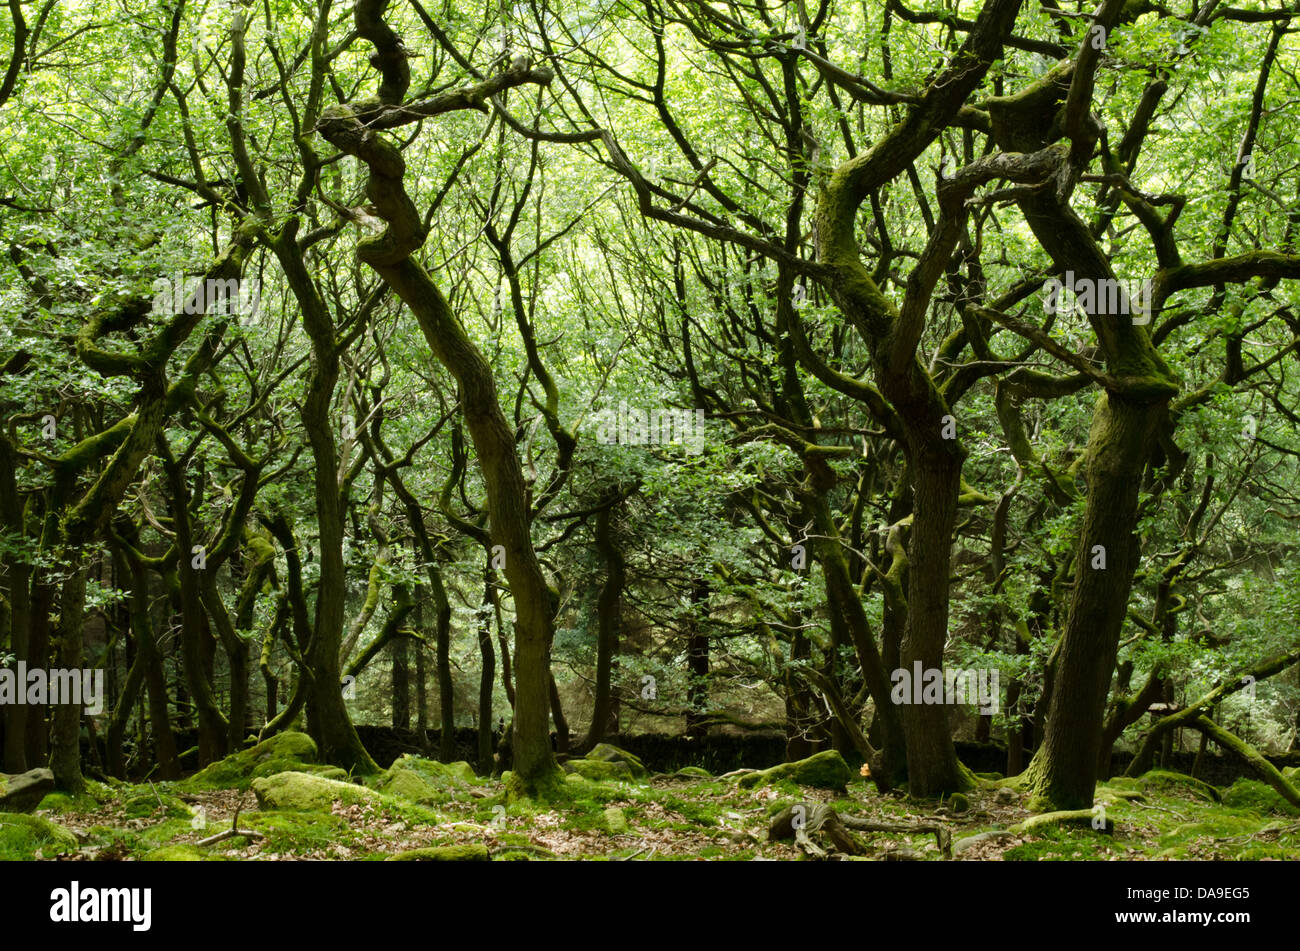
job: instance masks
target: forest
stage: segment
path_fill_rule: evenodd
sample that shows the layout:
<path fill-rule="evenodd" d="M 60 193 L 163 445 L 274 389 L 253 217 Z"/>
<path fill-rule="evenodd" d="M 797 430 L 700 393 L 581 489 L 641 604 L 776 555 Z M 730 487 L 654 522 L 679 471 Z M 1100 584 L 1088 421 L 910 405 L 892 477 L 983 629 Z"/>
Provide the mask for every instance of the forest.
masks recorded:
<path fill-rule="evenodd" d="M 1300 4 L 1282 0 L 281 0 L 5 0 L 0 37 L 0 860 L 839 860 L 1300 860 Z"/>

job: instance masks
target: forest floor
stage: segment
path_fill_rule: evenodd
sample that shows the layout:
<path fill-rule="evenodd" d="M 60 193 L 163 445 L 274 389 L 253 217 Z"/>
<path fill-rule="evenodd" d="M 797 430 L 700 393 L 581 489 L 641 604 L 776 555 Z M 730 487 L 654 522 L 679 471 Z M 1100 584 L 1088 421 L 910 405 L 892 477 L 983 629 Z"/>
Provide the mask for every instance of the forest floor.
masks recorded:
<path fill-rule="evenodd" d="M 1085 818 L 1028 830 L 1018 828 L 1029 816 L 1022 791 L 989 775 L 970 793 L 939 801 L 915 801 L 899 793 L 884 795 L 854 774 L 841 791 L 796 784 L 793 779 L 754 773 L 711 778 L 701 770 L 637 778 L 620 762 L 582 762 L 553 803 L 509 799 L 501 780 L 475 777 L 466 764 L 443 764 L 408 756 L 364 784 L 351 782 L 341 770 L 311 764 L 315 748 L 303 734 L 286 734 L 228 758 L 181 782 L 90 783 L 84 795 L 49 794 L 33 815 L 0 814 L 0 859 L 119 860 L 368 860 L 391 859 L 474 860 L 792 860 L 806 857 L 800 844 L 770 839 L 772 820 L 788 807 L 824 803 L 849 822 L 940 826 L 944 833 L 852 831 L 851 841 L 864 859 L 1003 860 L 1300 859 L 1300 812 L 1262 783 L 1241 779 L 1228 789 L 1216 789 L 1182 774 L 1154 771 L 1136 779 L 1116 778 L 1098 787 L 1093 814 L 1105 818 L 1110 831 L 1095 831 Z M 615 750 L 613 755 L 640 769 L 634 758 Z M 206 843 L 236 826 L 240 832 Z"/>

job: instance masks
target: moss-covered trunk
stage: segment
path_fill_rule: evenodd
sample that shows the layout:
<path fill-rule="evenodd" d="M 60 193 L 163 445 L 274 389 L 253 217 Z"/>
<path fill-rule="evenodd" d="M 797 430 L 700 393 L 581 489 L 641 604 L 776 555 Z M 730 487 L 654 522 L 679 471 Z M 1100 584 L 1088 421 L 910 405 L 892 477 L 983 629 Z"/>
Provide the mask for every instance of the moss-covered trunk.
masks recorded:
<path fill-rule="evenodd" d="M 1057 655 L 1056 672 L 1042 743 L 1028 770 L 1036 805 L 1060 810 L 1091 807 L 1096 782 L 1106 702 L 1140 547 L 1135 531 L 1138 496 L 1155 426 L 1161 410 L 1158 405 L 1131 402 L 1103 393 L 1099 398 L 1088 442 L 1087 502 L 1075 564 L 1075 583 L 1066 624 Z"/>

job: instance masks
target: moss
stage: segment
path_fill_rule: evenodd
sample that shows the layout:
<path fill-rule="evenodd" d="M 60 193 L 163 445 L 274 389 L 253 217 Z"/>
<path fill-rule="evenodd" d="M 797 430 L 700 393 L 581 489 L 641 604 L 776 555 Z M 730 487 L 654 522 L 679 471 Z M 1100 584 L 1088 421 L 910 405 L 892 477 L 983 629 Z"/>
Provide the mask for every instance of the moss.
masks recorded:
<path fill-rule="evenodd" d="M 253 779 L 290 771 L 314 773 L 337 779 L 346 778 L 346 773 L 336 767 L 316 764 L 317 748 L 315 743 L 306 733 L 286 732 L 272 737 L 250 748 L 233 754 L 206 767 L 178 785 L 182 788 L 194 790 L 229 788 L 247 788 Z"/>
<path fill-rule="evenodd" d="M 75 795 L 60 791 L 55 791 L 46 795 L 37 807 L 37 811 L 45 811 L 57 814 L 71 812 L 85 812 L 92 811 L 100 804 L 95 798 L 85 792 Z"/>
<path fill-rule="evenodd" d="M 293 854 L 329 848 L 348 836 L 349 829 L 345 819 L 329 814 L 267 811 L 244 814 L 240 819 L 240 827 L 263 833 L 262 850 L 274 854 L 284 853 Z"/>
<path fill-rule="evenodd" d="M 290 771 L 252 780 L 252 788 L 257 798 L 259 808 L 276 810 L 328 812 L 335 801 L 348 804 L 365 803 L 379 804 L 383 799 L 378 793 L 365 787 L 295 771 Z"/>
<path fill-rule="evenodd" d="M 742 788 L 753 788 L 784 780 L 788 780 L 799 785 L 844 791 L 851 777 L 849 767 L 839 752 L 831 750 L 817 753 L 807 759 L 781 764 L 770 769 L 743 775 L 738 778 L 738 785 Z"/>
<path fill-rule="evenodd" d="M 122 808 L 125 816 L 129 818 L 149 818 L 161 815 L 170 818 L 191 818 L 192 812 L 186 804 L 174 796 L 148 788 L 131 794 L 122 801 Z"/>
<path fill-rule="evenodd" d="M 70 831 L 45 818 L 33 815 L 13 813 L 0 813 L 0 861 L 28 860 L 72 853 L 78 849 L 78 839 Z"/>
<path fill-rule="evenodd" d="M 1005 776 L 1001 773 L 995 772 L 974 772 L 973 775 L 982 780 L 991 782 L 995 782 L 1003 780 Z"/>
<path fill-rule="evenodd" d="M 960 813 L 968 811 L 970 807 L 970 803 L 968 797 L 961 793 L 953 793 L 948 799 L 948 805 L 950 810 L 955 813 Z"/>
<path fill-rule="evenodd" d="M 488 861 L 490 857 L 487 847 L 480 843 L 430 847 L 405 851 L 389 857 L 388 861 Z"/>
<path fill-rule="evenodd" d="M 527 851 L 517 850 L 509 850 L 500 853 L 492 857 L 492 861 L 531 861 L 539 857 Z"/>
<path fill-rule="evenodd" d="M 1206 783 L 1188 775 L 1171 771 L 1153 770 L 1138 777 L 1138 785 L 1143 791 L 1158 790 L 1166 791 L 1173 790 L 1182 790 L 1190 792 L 1204 800 L 1216 802 L 1222 800 L 1218 790 Z"/>
<path fill-rule="evenodd" d="M 204 858 L 201 851 L 196 845 L 185 843 L 179 843 L 172 845 L 164 846 L 150 852 L 143 856 L 143 861 L 200 861 Z"/>
<path fill-rule="evenodd" d="M 649 776 L 649 772 L 639 758 L 626 751 L 607 743 L 599 743 L 584 757 L 589 761 L 626 764 L 633 776 L 637 778 Z"/>
<path fill-rule="evenodd" d="M 676 771 L 676 773 L 672 774 L 674 778 L 698 778 L 708 780 L 713 778 L 712 774 L 703 768 L 694 766 L 687 766 Z"/>
<path fill-rule="evenodd" d="M 515 771 L 503 772 L 502 779 L 508 803 L 513 804 L 529 800 L 544 802 L 562 801 L 573 796 L 573 788 L 567 783 L 563 772 L 558 767 L 530 780 L 526 780 Z"/>
<path fill-rule="evenodd" d="M 1006 861 L 1103 860 L 1127 854 L 1126 850 L 1109 837 L 1084 829 L 1058 827 L 1046 830 L 1039 840 L 1018 845 L 1002 853 L 1002 859 Z"/>
<path fill-rule="evenodd" d="M 1278 814 L 1295 816 L 1300 814 L 1300 809 L 1285 800 L 1270 786 L 1257 780 L 1243 778 L 1236 781 L 1222 796 L 1222 804 L 1227 807 L 1255 812 L 1261 815 Z"/>

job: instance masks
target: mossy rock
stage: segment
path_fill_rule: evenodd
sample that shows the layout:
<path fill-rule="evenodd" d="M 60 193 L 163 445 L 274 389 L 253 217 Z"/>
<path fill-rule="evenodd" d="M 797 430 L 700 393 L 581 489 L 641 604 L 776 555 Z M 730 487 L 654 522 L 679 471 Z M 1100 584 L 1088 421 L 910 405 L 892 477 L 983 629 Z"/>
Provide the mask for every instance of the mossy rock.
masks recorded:
<path fill-rule="evenodd" d="M 458 786 L 473 786 L 479 782 L 478 777 L 468 762 L 460 761 L 445 763 L 409 754 L 405 754 L 394 762 L 393 768 L 410 769 L 420 773 L 436 783 L 445 787 Z"/>
<path fill-rule="evenodd" d="M 0 812 L 27 813 L 36 809 L 47 794 L 54 791 L 55 783 L 54 773 L 48 768 L 41 767 L 13 775 L 0 773 Z"/>
<path fill-rule="evenodd" d="M 612 762 L 586 759 L 567 761 L 563 767 L 567 773 L 579 775 L 586 779 L 596 782 L 601 782 L 613 780 L 622 781 L 631 781 L 635 778 L 633 772 L 627 763 L 619 761 Z"/>
<path fill-rule="evenodd" d="M 442 763 L 407 754 L 399 758 L 392 766 L 373 781 L 373 788 L 390 795 L 401 797 L 420 804 L 433 804 L 442 803 L 458 797 L 458 793 L 476 784 L 479 779 L 467 762 Z"/>
<path fill-rule="evenodd" d="M 177 797 L 148 789 L 131 794 L 122 801 L 124 815 L 129 818 L 146 818 L 161 815 L 171 818 L 189 818 L 193 815 L 191 809 Z"/>
<path fill-rule="evenodd" d="M 450 862 L 473 861 L 489 861 L 490 857 L 487 847 L 481 843 L 420 848 L 399 853 L 389 857 L 387 861 L 439 861 Z"/>
<path fill-rule="evenodd" d="M 287 771 L 272 776 L 253 779 L 251 786 L 261 809 L 292 811 L 329 812 L 334 801 L 350 804 L 380 803 L 383 799 L 378 793 L 365 787 L 296 771 Z"/>
<path fill-rule="evenodd" d="M 603 815 L 605 826 L 611 834 L 622 834 L 628 831 L 628 821 L 624 812 L 620 807 L 614 806 L 609 806 L 603 810 Z"/>
<path fill-rule="evenodd" d="M 640 759 L 633 754 L 607 743 L 599 743 L 588 753 L 584 759 L 591 761 L 626 764 L 634 779 L 648 776 L 649 772 Z"/>
<path fill-rule="evenodd" d="M 1219 802 L 1222 798 L 1218 790 L 1209 784 L 1186 774 L 1163 770 L 1152 770 L 1138 777 L 1138 784 L 1143 790 L 1158 789 L 1186 789 L 1206 801 Z"/>
<path fill-rule="evenodd" d="M 19 813 L 0 813 L 0 861 L 43 859 L 74 852 L 78 849 L 78 840 L 70 831 L 51 821 L 39 816 Z"/>
<path fill-rule="evenodd" d="M 714 776 L 709 772 L 701 767 L 693 766 L 688 766 L 682 768 L 671 774 L 673 778 L 697 778 L 707 780 L 711 780 Z"/>
<path fill-rule="evenodd" d="M 970 803 L 968 797 L 961 793 L 952 793 L 948 799 L 948 808 L 954 813 L 962 813 L 970 810 Z"/>
<path fill-rule="evenodd" d="M 982 780 L 985 780 L 991 782 L 996 782 L 1004 779 L 1004 774 L 997 772 L 974 772 L 973 775 Z"/>
<path fill-rule="evenodd" d="M 1260 781 L 1242 778 L 1237 780 L 1231 787 L 1222 794 L 1222 804 L 1227 807 L 1253 811 L 1262 815 L 1273 813 L 1287 815 L 1300 815 L 1300 809 L 1286 800 L 1272 787 Z"/>
<path fill-rule="evenodd" d="M 146 861 L 202 861 L 204 856 L 197 846 L 187 843 L 180 843 L 161 847 L 150 852 L 142 858 Z"/>
<path fill-rule="evenodd" d="M 839 751 L 828 750 L 799 761 L 781 764 L 769 769 L 743 775 L 738 778 L 739 788 L 754 788 L 785 780 L 804 786 L 844 791 L 851 777 L 849 768 Z"/>
<path fill-rule="evenodd" d="M 286 732 L 267 739 L 248 749 L 240 751 L 209 765 L 180 784 L 181 788 L 200 790 L 227 788 L 247 788 L 253 779 L 290 771 L 298 771 L 322 774 L 330 778 L 347 777 L 339 768 L 316 764 L 317 746 L 310 736 L 296 732 Z"/>

